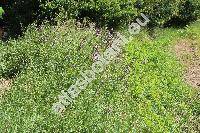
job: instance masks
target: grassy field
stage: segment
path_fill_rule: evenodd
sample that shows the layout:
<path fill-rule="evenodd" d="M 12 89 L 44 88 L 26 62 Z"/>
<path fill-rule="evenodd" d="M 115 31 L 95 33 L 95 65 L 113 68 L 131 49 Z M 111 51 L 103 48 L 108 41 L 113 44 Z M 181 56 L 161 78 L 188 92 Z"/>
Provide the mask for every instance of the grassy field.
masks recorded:
<path fill-rule="evenodd" d="M 16 40 L 11 40 L 6 43 L 1 42 L 0 49 L 0 60 L 1 64 L 0 73 L 0 77 L 6 79 L 12 79 L 12 86 L 8 91 L 4 92 L 3 96 L 0 100 L 0 132 L 146 132 L 152 133 L 175 132 L 199 132 L 199 128 L 200 100 L 198 96 L 200 90 L 190 87 L 184 80 L 184 74 L 185 66 L 179 59 L 173 49 L 178 40 L 187 39 L 196 40 L 196 46 L 200 48 L 200 23 L 199 21 L 183 29 L 156 29 L 149 36 L 149 31 L 143 30 L 140 34 L 134 37 L 126 46 L 120 56 L 108 66 L 104 72 L 97 76 L 96 80 L 91 83 L 79 96 L 74 104 L 71 104 L 61 116 L 56 115 L 51 109 L 53 103 L 57 101 L 57 97 L 62 89 L 66 89 L 80 77 L 80 71 L 89 69 L 92 64 L 93 47 L 98 44 L 100 53 L 104 52 L 107 46 L 102 42 L 102 38 L 105 39 L 105 34 L 98 37 L 94 35 L 94 31 L 84 28 L 80 29 L 70 23 L 54 26 L 43 26 L 39 30 L 31 26 L 25 34 L 25 36 Z"/>

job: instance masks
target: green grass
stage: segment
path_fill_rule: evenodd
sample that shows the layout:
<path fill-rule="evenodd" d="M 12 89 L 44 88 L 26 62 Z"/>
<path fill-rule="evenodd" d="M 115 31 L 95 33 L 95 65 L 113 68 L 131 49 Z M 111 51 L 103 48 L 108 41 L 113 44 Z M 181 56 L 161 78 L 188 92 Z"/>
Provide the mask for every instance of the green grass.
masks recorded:
<path fill-rule="evenodd" d="M 198 54 L 200 57 L 200 30 L 199 32 L 200 28 L 199 30 L 200 26 L 200 20 L 196 21 L 198 22 L 192 24 L 192 25 L 187 28 L 188 33 L 188 37 L 191 39 L 196 41 L 196 46 L 198 49 Z"/>
<path fill-rule="evenodd" d="M 62 116 L 55 115 L 51 108 L 53 103 L 58 101 L 57 97 L 63 89 L 67 89 L 72 84 L 80 77 L 80 71 L 89 69 L 92 64 L 91 56 L 92 54 L 92 47 L 96 44 L 100 45 L 101 53 L 106 49 L 105 45 L 100 41 L 100 37 L 96 37 L 93 32 L 87 29 L 78 29 L 72 24 L 66 24 L 55 27 L 45 26 L 39 31 L 32 26 L 25 34 L 26 35 L 18 40 L 10 40 L 7 44 L 3 43 L 0 45 L 1 57 L 0 59 L 2 64 L 0 70 L 1 77 L 8 78 L 12 77 L 14 80 L 12 87 L 4 96 L 0 103 L 0 132 L 99 132 L 161 132 L 178 132 L 185 131 L 191 132 L 196 130 L 198 114 L 199 114 L 199 99 L 195 99 L 197 92 L 183 82 L 183 67 L 170 49 L 176 39 L 184 37 L 192 37 L 191 33 L 195 33 L 199 35 L 199 24 L 194 24 L 188 29 L 178 30 L 172 29 L 156 30 L 154 40 L 146 32 L 142 32 L 126 45 L 122 53 L 115 61 L 110 64 L 102 74 L 98 75 L 96 80 L 91 83 L 81 94 L 77 99 L 75 103 L 69 106 Z M 82 49 L 78 51 L 81 41 L 85 36 L 90 38 Z M 191 31 L 190 29 L 196 29 Z"/>

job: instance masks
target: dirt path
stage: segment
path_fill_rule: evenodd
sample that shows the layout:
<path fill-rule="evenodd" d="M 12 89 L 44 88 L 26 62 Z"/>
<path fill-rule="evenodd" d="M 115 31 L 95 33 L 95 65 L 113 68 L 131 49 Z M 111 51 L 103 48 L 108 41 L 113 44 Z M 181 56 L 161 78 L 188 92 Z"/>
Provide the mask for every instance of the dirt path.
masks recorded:
<path fill-rule="evenodd" d="M 9 89 L 11 86 L 11 80 L 1 79 L 0 80 L 0 98 L 1 98 L 6 90 L 10 90 Z"/>
<path fill-rule="evenodd" d="M 183 40 L 178 41 L 174 48 L 177 56 L 186 67 L 187 68 L 184 77 L 186 82 L 192 86 L 196 88 L 200 88 L 200 56 L 198 54 L 199 49 L 197 47 L 197 43 L 195 41 L 187 39 L 183 39 Z"/>

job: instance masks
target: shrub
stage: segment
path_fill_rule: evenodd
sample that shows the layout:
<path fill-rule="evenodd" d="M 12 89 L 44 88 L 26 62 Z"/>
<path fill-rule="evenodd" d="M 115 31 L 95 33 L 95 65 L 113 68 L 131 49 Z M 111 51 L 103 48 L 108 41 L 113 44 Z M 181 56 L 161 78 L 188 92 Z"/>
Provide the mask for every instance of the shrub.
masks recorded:
<path fill-rule="evenodd" d="M 4 4 L 4 8 L 7 15 L 5 20 L 8 24 L 11 32 L 15 34 L 18 34 L 22 32 L 21 28 L 25 27 L 31 23 L 36 20 L 41 21 L 45 19 L 52 20 L 57 17 L 59 13 L 63 14 L 62 18 L 68 19 L 70 18 L 77 19 L 81 19 L 85 17 L 90 19 L 96 22 L 100 25 L 106 25 L 114 27 L 123 23 L 126 24 L 133 20 L 142 12 L 149 16 L 151 20 L 151 25 L 157 25 L 161 26 L 165 24 L 170 24 L 176 22 L 187 24 L 187 23 L 197 19 L 200 15 L 200 4 L 199 0 L 172 0 L 168 1 L 164 0 L 47 0 L 49 1 L 43 0 L 36 0 L 34 1 L 30 0 L 22 1 L 18 0 L 8 1 Z"/>
<path fill-rule="evenodd" d="M 106 24 L 110 25 L 114 25 L 118 24 L 122 22 L 126 22 L 131 20 L 131 19 L 137 15 L 136 9 L 134 8 L 134 4 L 135 0 L 77 0 L 62 0 L 60 1 L 53 1 L 49 2 L 49 1 L 42 5 L 44 13 L 46 13 L 47 10 L 51 10 L 54 11 L 57 9 L 61 9 L 61 6 L 66 11 L 69 17 L 78 18 L 88 17 L 94 21 L 104 25 Z"/>
<path fill-rule="evenodd" d="M 179 12 L 177 16 L 179 18 L 184 21 L 188 22 L 188 21 L 190 22 L 195 20 L 199 18 L 200 16 L 200 1 L 198 0 L 185 0 L 179 4 Z"/>
<path fill-rule="evenodd" d="M 48 12 L 53 14 L 57 11 L 59 12 L 63 8 L 67 13 L 67 17 L 78 18 L 88 17 L 91 19 L 104 25 L 107 24 L 113 26 L 118 25 L 122 23 L 126 23 L 134 20 L 138 13 L 142 12 L 149 16 L 151 20 L 151 24 L 155 25 L 159 25 L 161 26 L 172 21 L 180 21 L 188 23 L 198 18 L 200 9 L 200 5 L 198 0 L 172 0 L 168 1 L 164 0 L 121 0 L 123 1 L 117 0 L 83 0 L 79 1 L 71 0 L 63 0 L 61 1 L 49 1 L 44 4 L 42 4 L 42 8 L 44 13 Z"/>
<path fill-rule="evenodd" d="M 200 2 L 197 0 L 172 0 L 168 1 L 164 0 L 144 0 L 140 3 L 142 3 L 142 7 L 140 11 L 143 12 L 144 12 L 149 15 L 152 24 L 155 25 L 159 25 L 161 26 L 168 23 L 170 24 L 173 23 L 181 24 L 182 23 L 188 23 L 195 20 L 199 17 L 200 6 Z"/>

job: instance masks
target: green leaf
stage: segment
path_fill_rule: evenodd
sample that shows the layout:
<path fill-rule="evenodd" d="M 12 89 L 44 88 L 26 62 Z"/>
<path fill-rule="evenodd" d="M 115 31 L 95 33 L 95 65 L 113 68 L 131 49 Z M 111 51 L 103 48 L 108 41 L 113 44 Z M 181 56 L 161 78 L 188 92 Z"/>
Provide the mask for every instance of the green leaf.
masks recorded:
<path fill-rule="evenodd" d="M 0 18 L 3 19 L 3 15 L 5 12 L 1 6 L 0 8 Z"/>

